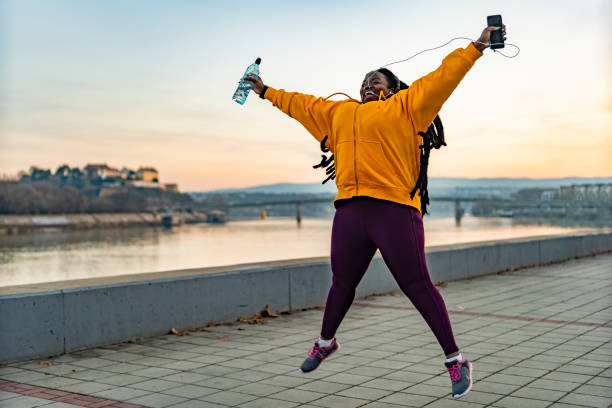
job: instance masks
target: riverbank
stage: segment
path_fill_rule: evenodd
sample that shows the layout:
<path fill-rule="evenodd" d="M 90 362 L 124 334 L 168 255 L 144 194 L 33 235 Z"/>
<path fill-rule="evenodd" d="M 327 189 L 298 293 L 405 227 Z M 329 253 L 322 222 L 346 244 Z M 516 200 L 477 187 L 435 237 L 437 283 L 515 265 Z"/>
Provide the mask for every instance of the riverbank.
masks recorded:
<path fill-rule="evenodd" d="M 208 221 L 205 213 L 197 212 L 175 212 L 163 213 L 147 212 L 145 213 L 115 213 L 48 215 L 0 215 L 0 235 L 25 233 L 47 229 L 70 229 L 75 230 L 99 228 L 134 226 L 170 226 Z"/>

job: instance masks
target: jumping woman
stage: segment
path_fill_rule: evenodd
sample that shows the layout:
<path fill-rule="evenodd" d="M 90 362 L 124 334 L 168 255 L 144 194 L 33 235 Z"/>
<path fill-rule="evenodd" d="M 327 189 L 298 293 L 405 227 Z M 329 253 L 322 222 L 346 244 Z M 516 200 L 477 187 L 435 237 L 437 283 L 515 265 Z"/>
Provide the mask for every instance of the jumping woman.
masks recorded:
<path fill-rule="evenodd" d="M 320 336 L 300 368 L 305 373 L 315 370 L 323 360 L 339 349 L 335 334 L 354 298 L 356 288 L 378 248 L 399 286 L 427 322 L 446 356 L 445 365 L 451 376 L 453 397 L 458 398 L 470 391 L 472 384 L 472 364 L 463 358 L 455 341 L 444 301 L 432 282 L 426 265 L 422 214 L 428 201 L 426 171 L 430 148 L 444 144 L 442 125 L 437 115 L 443 104 L 473 65 L 489 42 L 491 32 L 500 28 L 486 27 L 478 40 L 449 54 L 438 69 L 417 80 L 409 87 L 398 79 L 392 72 L 384 68 L 367 73 L 360 89 L 361 101 L 352 100 L 334 101 L 266 86 L 259 77 L 249 77 L 255 93 L 301 123 L 321 144 L 322 149 L 332 151 L 334 162 L 330 177 L 335 179 L 338 193 L 334 201 L 336 209 L 332 228 L 331 253 L 332 284 L 327 298 Z M 321 165 L 328 164 L 324 158 Z"/>

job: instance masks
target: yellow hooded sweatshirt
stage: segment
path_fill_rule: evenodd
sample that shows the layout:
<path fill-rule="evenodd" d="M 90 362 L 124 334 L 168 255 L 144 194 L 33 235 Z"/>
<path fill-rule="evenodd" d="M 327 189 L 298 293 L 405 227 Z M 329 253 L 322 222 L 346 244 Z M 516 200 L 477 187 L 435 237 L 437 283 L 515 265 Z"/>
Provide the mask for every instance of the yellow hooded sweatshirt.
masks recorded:
<path fill-rule="evenodd" d="M 417 181 L 420 165 L 420 145 L 422 141 L 419 131 L 425 132 L 449 96 L 482 53 L 471 44 L 464 49 L 457 49 L 446 57 L 439 68 L 414 82 L 409 88 L 398 92 L 387 99 L 362 104 L 356 100 L 330 101 L 312 96 L 268 87 L 264 95 L 275 106 L 299 122 L 320 142 L 325 136 L 329 136 L 326 145 L 334 155 L 338 194 L 335 201 L 358 196 L 367 196 L 409 205 L 421 211 L 420 197 L 417 193 L 412 199 L 410 193 Z"/>

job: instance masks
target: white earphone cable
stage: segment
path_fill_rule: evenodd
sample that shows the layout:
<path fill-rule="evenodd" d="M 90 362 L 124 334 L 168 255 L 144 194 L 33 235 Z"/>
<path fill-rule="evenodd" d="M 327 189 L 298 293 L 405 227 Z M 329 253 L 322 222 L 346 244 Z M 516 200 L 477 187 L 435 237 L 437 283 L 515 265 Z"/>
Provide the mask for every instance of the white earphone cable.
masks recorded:
<path fill-rule="evenodd" d="M 490 44 L 482 42 L 465 37 L 456 37 L 439 46 L 423 50 L 405 59 L 389 63 L 381 66 L 381 68 L 387 67 L 387 66 L 400 63 L 405 62 L 425 52 L 435 50 L 443 47 L 447 45 L 456 40 L 468 40 L 475 43 L 478 43 L 489 46 L 490 45 L 496 45 L 497 43 Z M 505 44 L 516 48 L 517 50 L 516 54 L 512 55 L 507 55 L 503 53 L 497 49 L 492 50 L 498 53 L 503 56 L 507 58 L 512 58 L 516 57 L 520 53 L 520 49 L 517 45 L 509 43 L 505 43 Z"/>

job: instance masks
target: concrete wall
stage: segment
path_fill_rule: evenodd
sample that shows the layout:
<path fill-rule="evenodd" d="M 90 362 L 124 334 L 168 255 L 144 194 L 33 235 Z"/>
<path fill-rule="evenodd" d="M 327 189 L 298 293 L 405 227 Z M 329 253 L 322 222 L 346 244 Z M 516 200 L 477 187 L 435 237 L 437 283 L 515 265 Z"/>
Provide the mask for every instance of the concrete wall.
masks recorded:
<path fill-rule="evenodd" d="M 243 267 L 226 272 L 85 287 L 48 292 L 0 296 L 0 362 L 50 356 L 78 349 L 127 340 L 133 337 L 142 337 L 167 333 L 172 327 L 183 328 L 203 326 L 212 321 L 221 321 L 254 314 L 269 304 L 273 310 L 295 310 L 324 303 L 331 283 L 331 272 L 329 262 L 313 262 L 292 265 Z M 602 234 L 578 235 L 472 245 L 456 246 L 426 251 L 432 281 L 451 281 L 521 267 L 543 264 L 612 250 L 612 233 Z M 397 290 L 397 286 L 380 257 L 375 257 L 357 290 L 357 297 Z"/>
<path fill-rule="evenodd" d="M 172 215 L 174 224 L 203 222 L 207 220 L 205 213 L 187 213 L 179 212 L 171 213 L 155 214 L 149 213 L 114 213 L 51 215 L 0 215 L 0 234 L 10 234 L 24 232 L 44 228 L 82 229 L 124 226 L 160 226 L 163 215 Z"/>

